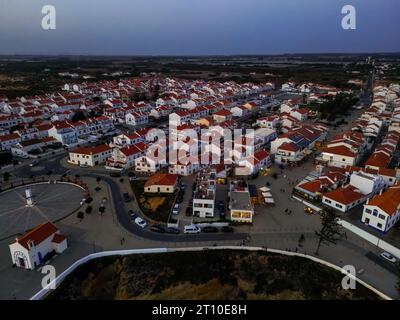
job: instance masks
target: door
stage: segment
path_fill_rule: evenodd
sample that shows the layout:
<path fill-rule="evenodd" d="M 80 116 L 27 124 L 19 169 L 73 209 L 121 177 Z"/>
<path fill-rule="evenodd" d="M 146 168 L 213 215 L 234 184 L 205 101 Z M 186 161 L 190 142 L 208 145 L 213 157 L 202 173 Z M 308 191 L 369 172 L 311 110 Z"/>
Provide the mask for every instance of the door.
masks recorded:
<path fill-rule="evenodd" d="M 43 262 L 43 258 L 41 252 L 38 252 L 39 263 L 41 264 Z"/>
<path fill-rule="evenodd" d="M 25 260 L 21 257 L 18 258 L 19 266 L 25 268 L 26 267 L 25 264 Z"/>

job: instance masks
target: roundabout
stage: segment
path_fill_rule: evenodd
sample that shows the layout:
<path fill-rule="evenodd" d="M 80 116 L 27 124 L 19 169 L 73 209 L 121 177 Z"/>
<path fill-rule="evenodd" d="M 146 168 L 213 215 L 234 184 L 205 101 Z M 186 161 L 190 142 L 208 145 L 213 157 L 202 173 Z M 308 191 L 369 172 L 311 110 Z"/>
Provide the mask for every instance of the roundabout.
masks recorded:
<path fill-rule="evenodd" d="M 84 189 L 77 185 L 70 183 L 64 183 L 51 181 L 51 183 L 47 182 L 33 184 L 19 187 L 0 193 L 0 239 L 4 239 L 16 235 L 23 234 L 28 230 L 46 221 L 57 221 L 67 216 L 79 208 L 81 201 L 85 194 Z"/>

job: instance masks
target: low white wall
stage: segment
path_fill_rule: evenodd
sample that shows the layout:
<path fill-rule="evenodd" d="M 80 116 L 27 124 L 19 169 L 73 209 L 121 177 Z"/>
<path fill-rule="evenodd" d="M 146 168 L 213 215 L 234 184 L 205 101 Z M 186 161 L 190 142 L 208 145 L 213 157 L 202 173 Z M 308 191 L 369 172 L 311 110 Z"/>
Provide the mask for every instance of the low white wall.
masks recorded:
<path fill-rule="evenodd" d="M 261 247 L 237 246 L 218 246 L 214 247 L 198 247 L 176 248 L 162 248 L 140 249 L 109 251 L 95 253 L 84 257 L 75 262 L 48 285 L 33 296 L 29 300 L 39 300 L 45 297 L 52 290 L 51 287 L 55 284 L 56 288 L 65 278 L 68 275 L 81 265 L 93 259 L 110 256 L 116 256 L 138 254 L 160 253 L 194 251 L 217 250 L 237 250 L 260 251 L 264 251 L 291 256 L 297 256 L 312 260 L 316 262 L 332 268 L 345 274 L 352 278 L 367 288 L 373 291 L 383 299 L 387 300 L 391 300 L 393 299 L 358 278 L 343 271 L 340 267 L 315 257 L 295 252 L 290 252 Z"/>
<path fill-rule="evenodd" d="M 338 220 L 338 224 L 342 226 L 348 230 L 354 233 L 378 247 L 385 251 L 389 252 L 390 253 L 398 258 L 400 258 L 400 249 L 377 237 L 348 222 L 343 220 Z"/>

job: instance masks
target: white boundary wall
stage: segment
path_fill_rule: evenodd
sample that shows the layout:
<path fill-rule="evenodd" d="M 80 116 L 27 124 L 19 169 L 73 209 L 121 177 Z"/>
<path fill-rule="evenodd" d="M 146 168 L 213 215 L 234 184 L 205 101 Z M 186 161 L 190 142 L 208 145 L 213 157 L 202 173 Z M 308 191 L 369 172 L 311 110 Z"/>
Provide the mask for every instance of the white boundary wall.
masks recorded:
<path fill-rule="evenodd" d="M 372 291 L 385 300 L 393 300 L 391 298 L 370 285 L 346 272 L 339 267 L 335 265 L 315 257 L 303 254 L 261 247 L 233 246 L 222 246 L 218 247 L 198 247 L 176 248 L 161 248 L 139 249 L 100 252 L 88 255 L 80 259 L 74 263 L 44 288 L 34 295 L 30 300 L 39 300 L 44 298 L 48 293 L 52 291 L 51 287 L 56 286 L 56 287 L 71 273 L 77 268 L 83 264 L 93 259 L 110 256 L 120 256 L 136 254 L 146 254 L 157 253 L 178 252 L 193 251 L 216 250 L 237 250 L 260 251 L 267 251 L 267 252 L 285 255 L 302 257 L 324 265 L 334 269 L 348 276 Z"/>
<path fill-rule="evenodd" d="M 343 220 L 339 220 L 338 223 L 340 225 L 364 239 L 383 250 L 388 252 L 395 256 L 395 257 L 400 258 L 400 249 L 377 237 L 348 222 Z"/>

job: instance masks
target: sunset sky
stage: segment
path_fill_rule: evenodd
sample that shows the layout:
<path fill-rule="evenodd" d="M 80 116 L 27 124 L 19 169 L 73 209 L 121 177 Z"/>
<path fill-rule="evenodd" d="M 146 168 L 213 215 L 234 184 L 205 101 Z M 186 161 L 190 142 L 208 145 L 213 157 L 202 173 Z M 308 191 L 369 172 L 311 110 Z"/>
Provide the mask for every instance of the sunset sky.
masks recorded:
<path fill-rule="evenodd" d="M 33 0 L 0 0 L 0 54 L 58 54 L 141 55 L 212 55 L 235 54 L 263 54 L 329 52 L 400 52 L 400 0 L 214 0 Z M 57 30 L 45 31 L 41 28 L 41 8 L 47 4 L 55 5 L 57 12 Z M 354 5 L 357 10 L 357 30 L 342 30 L 341 25 L 341 8 L 348 3 Z"/>

